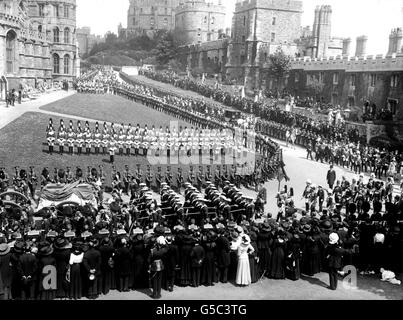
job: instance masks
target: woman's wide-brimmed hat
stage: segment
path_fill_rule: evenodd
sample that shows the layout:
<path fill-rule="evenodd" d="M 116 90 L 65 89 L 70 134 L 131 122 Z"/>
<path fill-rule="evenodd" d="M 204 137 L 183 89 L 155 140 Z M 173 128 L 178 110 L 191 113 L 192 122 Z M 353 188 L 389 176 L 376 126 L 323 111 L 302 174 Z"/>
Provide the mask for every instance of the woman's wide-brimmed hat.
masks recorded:
<path fill-rule="evenodd" d="M 3 243 L 1 244 L 0 245 L 0 256 L 3 256 L 9 253 L 10 252 L 10 248 L 8 244 L 4 243 Z"/>
<path fill-rule="evenodd" d="M 48 256 L 52 254 L 53 252 L 53 247 L 49 245 L 47 246 L 42 247 L 39 251 L 39 255 L 44 256 Z"/>
<path fill-rule="evenodd" d="M 331 221 L 327 220 L 325 220 L 321 225 L 321 229 L 324 231 L 329 231 L 333 230 L 333 225 Z"/>
<path fill-rule="evenodd" d="M 242 236 L 242 244 L 247 245 L 249 245 L 251 242 L 251 240 L 249 236 L 245 234 L 245 235 Z"/>
<path fill-rule="evenodd" d="M 265 232 L 269 232 L 273 230 L 272 229 L 271 225 L 267 222 L 263 223 L 260 227 L 261 230 Z"/>
<path fill-rule="evenodd" d="M 13 247 L 14 252 L 17 253 L 23 253 L 25 248 L 25 243 L 22 241 L 19 241 L 15 242 L 15 243 Z"/>
<path fill-rule="evenodd" d="M 311 225 L 309 224 L 307 224 L 303 226 L 302 230 L 305 232 L 310 232 L 311 230 Z"/>
<path fill-rule="evenodd" d="M 72 247 L 72 245 L 67 239 L 63 238 L 57 238 L 53 245 L 55 249 L 61 250 L 66 249 L 71 249 Z"/>

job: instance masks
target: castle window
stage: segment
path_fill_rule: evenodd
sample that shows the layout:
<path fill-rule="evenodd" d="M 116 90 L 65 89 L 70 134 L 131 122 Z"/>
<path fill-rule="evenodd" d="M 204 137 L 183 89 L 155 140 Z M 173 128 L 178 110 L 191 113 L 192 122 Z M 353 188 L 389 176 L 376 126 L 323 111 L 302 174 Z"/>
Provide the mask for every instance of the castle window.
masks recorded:
<path fill-rule="evenodd" d="M 70 6 L 66 5 L 64 7 L 64 18 L 69 18 L 69 7 Z"/>
<path fill-rule="evenodd" d="M 41 33 L 42 33 L 43 29 L 42 30 L 42 25 L 39 25 L 38 28 L 38 32 Z"/>
<path fill-rule="evenodd" d="M 6 36 L 6 59 L 7 73 L 13 73 L 14 71 L 15 61 L 15 57 L 16 35 L 14 31 L 9 31 Z"/>
<path fill-rule="evenodd" d="M 356 76 L 357 75 L 353 74 L 350 76 L 350 86 L 355 87 L 356 85 Z"/>
<path fill-rule="evenodd" d="M 40 4 L 38 5 L 39 11 L 39 15 L 40 17 L 44 17 L 44 15 L 45 17 L 44 10 L 45 5 L 44 4 Z"/>
<path fill-rule="evenodd" d="M 164 25 L 166 25 L 167 27 L 168 23 L 168 18 L 164 18 Z"/>
<path fill-rule="evenodd" d="M 339 73 L 334 73 L 333 76 L 333 84 L 336 85 L 339 83 Z"/>
<path fill-rule="evenodd" d="M 70 32 L 69 28 L 65 28 L 64 33 L 64 43 L 69 44 L 70 44 Z"/>
<path fill-rule="evenodd" d="M 211 24 L 214 24 L 215 22 L 215 17 L 212 17 Z"/>
<path fill-rule="evenodd" d="M 59 6 L 58 5 L 54 5 L 54 15 L 55 17 L 59 17 Z"/>
<path fill-rule="evenodd" d="M 323 84 L 324 80 L 324 72 L 320 72 L 319 75 L 319 83 Z"/>
<path fill-rule="evenodd" d="M 204 19 L 204 24 L 207 24 L 207 16 L 205 16 Z"/>
<path fill-rule="evenodd" d="M 165 15 L 168 15 L 168 8 L 165 8 Z"/>
<path fill-rule="evenodd" d="M 295 81 L 296 83 L 299 82 L 300 77 L 299 79 L 299 73 L 295 73 Z"/>
<path fill-rule="evenodd" d="M 54 28 L 53 33 L 54 43 L 59 43 L 60 41 L 60 37 L 59 30 L 56 26 L 56 28 Z"/>
<path fill-rule="evenodd" d="M 133 25 L 136 25 L 136 18 L 133 18 Z"/>
<path fill-rule="evenodd" d="M 246 16 L 244 16 L 243 19 L 243 25 L 246 26 Z"/>
<path fill-rule="evenodd" d="M 242 36 L 242 42 L 245 42 L 246 41 L 246 37 L 244 36 Z"/>
<path fill-rule="evenodd" d="M 276 37 L 275 33 L 271 33 L 271 42 L 275 42 L 276 38 Z"/>
<path fill-rule="evenodd" d="M 393 88 L 397 88 L 398 86 L 398 75 L 392 75 L 391 80 L 391 87 Z"/>
<path fill-rule="evenodd" d="M 376 81 L 377 77 L 376 74 L 371 74 L 370 77 L 370 85 L 371 87 L 375 87 L 376 85 Z"/>
<path fill-rule="evenodd" d="M 65 55 L 64 58 L 64 74 L 70 74 L 70 57 L 69 55 Z"/>
<path fill-rule="evenodd" d="M 276 17 L 273 17 L 272 20 L 272 25 L 276 25 Z"/>
<path fill-rule="evenodd" d="M 59 74 L 60 72 L 60 59 L 58 54 L 53 54 L 53 73 L 55 74 Z"/>

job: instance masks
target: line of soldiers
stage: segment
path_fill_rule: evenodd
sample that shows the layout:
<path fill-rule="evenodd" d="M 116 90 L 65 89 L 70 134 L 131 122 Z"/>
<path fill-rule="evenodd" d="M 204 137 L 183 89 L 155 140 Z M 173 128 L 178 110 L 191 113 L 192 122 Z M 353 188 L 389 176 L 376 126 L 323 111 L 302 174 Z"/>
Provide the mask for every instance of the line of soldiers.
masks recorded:
<path fill-rule="evenodd" d="M 159 155 L 161 154 L 169 156 L 174 153 L 180 153 L 189 155 L 203 153 L 210 153 L 211 156 L 219 154 L 225 154 L 226 149 L 230 152 L 234 150 L 239 153 L 249 150 L 245 147 L 248 137 L 242 134 L 237 135 L 235 131 L 224 129 L 200 129 L 192 127 L 189 129 L 186 127 L 172 128 L 172 132 L 168 126 L 165 130 L 161 127 L 157 130 L 154 125 L 150 130 L 146 124 L 143 129 L 139 124 L 133 128 L 131 124 L 116 126 L 112 123 L 108 126 L 105 121 L 101 130 L 98 122 L 95 123 L 95 129 L 91 128 L 88 121 L 85 122 L 85 128 L 81 127 L 81 121 L 77 121 L 75 129 L 72 119 L 70 121 L 68 130 L 64 124 L 63 118 L 60 121 L 59 129 L 55 130 L 52 117 L 46 130 L 49 153 L 52 154 L 56 145 L 59 147 L 59 153 L 63 154 L 66 146 L 68 149 L 68 154 L 73 154 L 76 147 L 78 155 L 82 155 L 84 147 L 86 155 L 90 155 L 94 149 L 95 154 L 104 154 L 109 153 L 112 157 L 117 150 L 121 156 L 140 155 L 147 156 L 149 149 L 153 155 Z M 250 142 L 247 146 L 253 150 L 254 144 Z"/>

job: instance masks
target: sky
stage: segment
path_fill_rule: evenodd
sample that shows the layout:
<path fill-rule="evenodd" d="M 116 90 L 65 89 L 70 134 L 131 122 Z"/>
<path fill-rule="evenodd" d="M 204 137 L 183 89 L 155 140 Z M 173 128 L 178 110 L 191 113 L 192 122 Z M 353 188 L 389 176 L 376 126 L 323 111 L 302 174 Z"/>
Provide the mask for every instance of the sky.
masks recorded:
<path fill-rule="evenodd" d="M 332 21 L 332 37 L 350 37 L 352 41 L 351 53 L 355 52 L 355 37 L 362 35 L 368 35 L 367 54 L 386 54 L 388 47 L 388 40 L 391 29 L 398 27 L 403 27 L 403 0 L 303 0 L 302 26 L 312 26 L 314 18 L 314 10 L 317 5 L 331 5 L 333 10 Z M 129 0 L 76 0 L 78 8 L 77 17 L 77 27 L 90 26 L 93 34 L 104 35 L 108 30 L 117 33 L 117 27 L 120 22 L 125 27 L 127 23 L 127 11 L 129 7 Z M 227 8 L 227 26 L 231 27 L 231 20 L 234 9 L 236 0 L 222 0 L 222 2 Z"/>

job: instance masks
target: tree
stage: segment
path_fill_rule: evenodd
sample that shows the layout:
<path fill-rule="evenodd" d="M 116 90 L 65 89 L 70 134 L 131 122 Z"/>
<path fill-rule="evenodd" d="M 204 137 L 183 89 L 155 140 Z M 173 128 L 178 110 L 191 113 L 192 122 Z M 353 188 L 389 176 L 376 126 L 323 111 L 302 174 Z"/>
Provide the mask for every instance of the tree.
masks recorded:
<path fill-rule="evenodd" d="M 283 79 L 287 76 L 291 68 L 291 57 L 285 54 L 281 48 L 282 47 L 278 47 L 275 53 L 271 54 L 269 57 L 269 76 L 274 78 L 276 80 L 277 86 L 277 90 L 280 85 L 281 84 Z"/>
<path fill-rule="evenodd" d="M 311 95 L 315 96 L 317 98 L 323 91 L 324 87 L 324 83 L 323 83 L 320 81 L 319 81 L 318 77 L 313 76 L 309 81 L 308 85 L 307 83 L 307 88 Z"/>
<path fill-rule="evenodd" d="M 167 65 L 170 60 L 175 59 L 176 55 L 176 46 L 174 45 L 174 41 L 172 33 L 169 32 L 160 40 L 156 48 L 157 52 L 156 58 L 158 63 L 161 65 Z"/>

